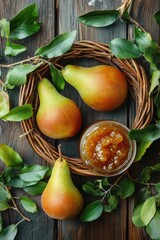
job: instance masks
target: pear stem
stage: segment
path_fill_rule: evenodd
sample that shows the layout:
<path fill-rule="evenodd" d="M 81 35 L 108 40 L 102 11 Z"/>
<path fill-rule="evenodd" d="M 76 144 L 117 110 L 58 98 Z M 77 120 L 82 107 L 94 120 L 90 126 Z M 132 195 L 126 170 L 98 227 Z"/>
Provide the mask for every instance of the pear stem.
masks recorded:
<path fill-rule="evenodd" d="M 62 160 L 62 155 L 61 148 L 61 144 L 59 144 L 58 147 L 59 159 L 60 163 Z"/>

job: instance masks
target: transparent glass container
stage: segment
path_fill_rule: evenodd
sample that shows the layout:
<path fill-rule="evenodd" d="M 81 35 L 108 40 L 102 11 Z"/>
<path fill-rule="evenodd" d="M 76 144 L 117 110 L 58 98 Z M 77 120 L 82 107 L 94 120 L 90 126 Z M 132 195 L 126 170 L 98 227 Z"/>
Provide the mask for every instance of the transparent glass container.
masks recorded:
<path fill-rule="evenodd" d="M 129 139 L 128 134 L 130 130 L 124 125 L 118 122 L 109 120 L 101 120 L 89 126 L 83 133 L 80 140 L 80 155 L 83 162 L 89 169 L 98 175 L 109 177 L 110 176 L 115 176 L 123 172 L 128 169 L 133 162 L 136 154 L 136 141 Z"/>

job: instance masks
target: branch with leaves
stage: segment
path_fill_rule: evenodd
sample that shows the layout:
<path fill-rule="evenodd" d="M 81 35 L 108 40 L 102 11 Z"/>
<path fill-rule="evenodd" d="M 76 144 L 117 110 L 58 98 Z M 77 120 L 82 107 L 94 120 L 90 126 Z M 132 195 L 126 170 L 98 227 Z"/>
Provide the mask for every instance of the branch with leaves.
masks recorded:
<path fill-rule="evenodd" d="M 1 171 L 0 176 L 0 212 L 5 211 L 11 209 L 15 211 L 19 214 L 22 219 L 16 224 L 12 224 L 3 229 L 3 224 L 2 217 L 0 217 L 0 239 L 14 239 L 17 233 L 19 224 L 24 221 L 30 221 L 30 219 L 21 212 L 18 206 L 20 204 L 26 212 L 32 213 L 36 213 L 38 210 L 35 202 L 29 197 L 24 195 L 22 196 L 12 196 L 12 189 L 22 189 L 27 195 L 32 196 L 36 196 L 41 194 L 46 186 L 48 177 L 50 176 L 51 170 L 49 167 L 34 164 L 30 165 L 26 165 L 23 161 L 19 154 L 13 149 L 7 145 L 3 144 L 0 144 L 0 159 L 5 165 L 4 171 Z"/>
<path fill-rule="evenodd" d="M 10 101 L 8 91 L 8 89 L 12 89 L 17 86 L 20 86 L 26 83 L 27 79 L 27 75 L 38 69 L 42 65 L 47 63 L 49 65 L 53 83 L 59 92 L 64 89 L 65 83 L 63 77 L 60 72 L 49 60 L 50 58 L 57 57 L 62 55 L 70 49 L 72 45 L 76 35 L 76 31 L 72 31 L 61 34 L 52 39 L 50 43 L 37 49 L 34 56 L 19 62 L 8 65 L 0 64 L 0 68 L 8 68 L 9 70 L 6 76 L 6 81 L 0 81 L 0 119 L 6 121 L 21 121 L 30 118 L 33 114 L 33 110 L 31 104 L 20 106 L 10 110 Z M 27 49 L 10 41 L 10 39 L 14 40 L 18 40 L 23 39 L 32 35 L 36 33 L 40 29 L 40 25 L 37 21 L 38 17 L 38 10 L 36 4 L 32 4 L 25 8 L 21 11 L 13 18 L 9 22 L 5 19 L 0 20 L 1 37 L 6 38 L 6 46 L 4 54 L 10 56 L 15 56 L 21 53 Z"/>

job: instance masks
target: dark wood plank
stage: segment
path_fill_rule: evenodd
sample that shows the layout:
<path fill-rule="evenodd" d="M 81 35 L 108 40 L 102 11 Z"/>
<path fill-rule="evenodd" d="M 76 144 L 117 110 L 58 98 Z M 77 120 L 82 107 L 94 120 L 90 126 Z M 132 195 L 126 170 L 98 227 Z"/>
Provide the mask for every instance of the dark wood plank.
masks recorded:
<path fill-rule="evenodd" d="M 125 239 L 127 228 L 126 230 L 127 214 L 127 204 L 124 200 L 119 207 L 117 211 L 111 214 L 105 214 L 99 219 L 93 222 L 89 223 L 82 223 L 78 221 L 72 220 L 59 223 L 59 239 L 87 239 L 85 240 L 94 239 L 100 239 L 98 240 L 106 239 L 113 240 L 117 239 L 120 240 Z M 96 28 L 88 27 L 78 22 L 78 16 L 82 15 L 89 11 L 93 10 L 97 7 L 89 6 L 89 1 L 84 0 L 80 1 L 68 0 L 70 1 L 59 1 L 58 15 L 59 19 L 59 33 L 72 30 L 77 29 L 78 33 L 77 37 L 77 41 L 82 40 L 89 40 L 97 42 L 107 43 L 113 39 L 119 36 L 125 38 L 127 33 L 126 25 L 117 23 L 114 26 L 106 28 Z M 127 106 L 124 104 L 122 107 L 111 113 L 103 112 L 97 112 L 91 109 L 85 105 L 79 97 L 77 92 L 73 91 L 74 97 L 82 112 L 84 121 L 82 130 L 90 124 L 100 119 L 110 119 L 117 120 L 127 125 Z M 114 9 L 121 5 L 121 1 L 110 1 L 108 0 L 102 5 L 97 9 L 105 9 L 106 7 L 109 9 Z M 93 181 L 94 178 L 79 177 L 75 177 L 76 182 L 79 181 L 81 185 L 89 179 Z M 78 64 L 87 65 L 95 65 L 94 61 L 88 60 L 83 60 Z M 91 202 L 91 197 L 84 194 L 85 204 Z M 67 85 L 64 94 L 67 95 L 68 91 Z M 62 20 L 62 16 L 67 16 L 64 22 Z M 73 142 L 73 148 L 71 149 L 75 149 L 75 142 Z M 71 148 L 69 148 L 70 153 Z"/>
<path fill-rule="evenodd" d="M 35 0 L 37 1 L 29 0 L 16 1 L 6 0 L 7 1 L 0 0 L 0 19 L 5 18 L 9 20 L 23 8 L 33 3 L 37 3 L 39 10 L 39 21 L 43 23 L 42 30 L 41 28 L 40 32 L 29 38 L 21 41 L 23 45 L 27 46 L 27 51 L 16 57 L 3 57 L 3 63 L 8 64 L 22 60 L 27 58 L 33 56 L 37 48 L 45 44 L 51 40 L 55 35 L 55 0 L 49 0 L 45 1 L 41 0 Z M 36 214 L 27 214 L 31 220 L 31 222 L 24 222 L 19 225 L 19 230 L 17 235 L 16 240 L 29 239 L 29 240 L 50 239 L 55 239 L 57 234 L 57 226 L 55 221 L 46 217 L 46 215 L 42 212 L 40 202 L 40 196 L 35 199 L 37 203 L 40 211 Z M 27 143 L 26 137 L 20 138 L 19 136 L 23 133 L 19 123 L 12 123 L 4 122 L 0 120 L 0 142 L 7 144 L 15 149 L 21 156 L 26 163 L 31 164 L 40 164 L 44 165 L 47 163 L 35 153 L 28 142 Z M 3 215 L 4 223 L 4 227 L 12 223 L 16 223 L 20 219 L 18 214 L 11 210 Z M 19 87 L 9 92 L 11 100 L 11 106 L 13 107 L 17 106 L 18 101 Z M 0 50 L 1 52 L 5 45 L 4 39 L 0 39 Z M 20 191 L 15 191 L 16 196 L 21 196 L 23 193 Z M 3 80 L 5 79 L 6 71 L 3 70 Z M 50 231 L 47 230 L 50 229 Z"/>

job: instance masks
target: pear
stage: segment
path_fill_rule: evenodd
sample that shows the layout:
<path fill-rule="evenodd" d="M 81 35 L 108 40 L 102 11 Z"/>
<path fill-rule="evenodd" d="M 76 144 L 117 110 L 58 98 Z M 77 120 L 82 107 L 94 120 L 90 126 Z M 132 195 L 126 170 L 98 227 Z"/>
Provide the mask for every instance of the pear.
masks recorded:
<path fill-rule="evenodd" d="M 77 189 L 72 180 L 69 167 L 67 162 L 64 158 L 63 160 L 61 153 L 60 146 L 57 147 L 59 147 L 60 157 L 56 160 L 52 170 L 51 176 L 42 194 L 41 201 L 42 208 L 46 214 L 50 217 L 58 220 L 62 220 L 72 218 L 77 216 L 80 212 L 83 206 L 83 199 L 82 195 L 78 189 Z"/>
<path fill-rule="evenodd" d="M 40 101 L 39 109 L 38 109 L 36 117 L 36 121 L 39 128 L 43 134 L 51 138 L 58 139 L 60 139 L 72 137 L 77 134 L 80 129 L 82 121 L 82 116 L 80 110 L 76 104 L 70 99 L 65 97 L 58 92 L 55 87 L 51 84 L 49 80 L 45 78 L 44 78 L 39 82 L 38 87 L 38 93 Z"/>
<path fill-rule="evenodd" d="M 125 100 L 127 96 L 128 88 L 127 80 L 125 76 L 118 68 L 107 65 L 100 65 L 92 67 L 83 67 L 72 65 L 66 65 L 62 70 L 62 74 L 65 80 L 74 87 L 76 88 L 84 102 L 90 107 L 98 111 L 111 111 L 119 107 Z"/>

